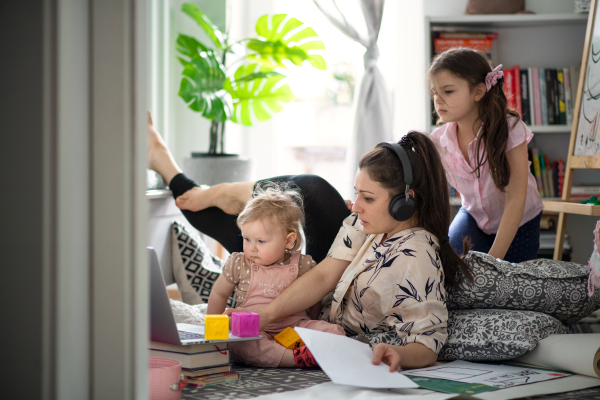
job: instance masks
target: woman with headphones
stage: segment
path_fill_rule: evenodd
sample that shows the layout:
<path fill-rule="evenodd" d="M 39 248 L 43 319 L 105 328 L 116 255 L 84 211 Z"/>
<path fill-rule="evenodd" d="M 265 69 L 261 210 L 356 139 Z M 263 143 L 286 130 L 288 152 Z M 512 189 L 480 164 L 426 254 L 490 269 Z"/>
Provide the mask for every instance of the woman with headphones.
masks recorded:
<path fill-rule="evenodd" d="M 323 184 L 312 176 L 279 177 L 274 180 L 284 179 L 299 184 L 306 206 L 316 210 L 307 210 L 307 252 L 320 263 L 286 289 L 272 302 L 261 310 L 261 328 L 278 319 L 309 308 L 323 300 L 323 309 L 320 318 L 341 325 L 348 336 L 370 343 L 374 350 L 373 363 L 385 362 L 393 370 L 432 366 L 447 337 L 446 285 L 453 284 L 459 271 L 472 278 L 470 270 L 449 244 L 447 235 L 450 222 L 450 210 L 447 181 L 437 149 L 427 135 L 412 131 L 398 143 L 382 143 L 360 160 L 355 182 L 357 197 L 349 216 L 345 203 L 336 191 L 326 193 L 315 191 L 311 183 Z M 182 173 L 164 167 L 175 163 L 159 155 L 152 167 L 175 186 L 174 196 L 186 192 L 185 185 L 179 187 L 177 179 L 187 179 Z M 220 230 L 213 236 L 204 229 L 198 228 L 223 243 L 225 213 L 213 207 L 197 213 L 183 212 L 192 224 L 199 214 L 207 218 L 218 218 Z M 308 250 L 308 245 L 327 236 L 318 228 L 339 230 L 334 240 L 318 243 L 321 247 L 330 249 L 322 261 Z M 243 204 L 250 195 L 254 184 L 235 184 L 224 189 L 228 196 Z M 324 222 L 332 226 L 337 218 L 337 227 L 323 226 Z M 309 227 L 310 218 L 316 227 Z"/>

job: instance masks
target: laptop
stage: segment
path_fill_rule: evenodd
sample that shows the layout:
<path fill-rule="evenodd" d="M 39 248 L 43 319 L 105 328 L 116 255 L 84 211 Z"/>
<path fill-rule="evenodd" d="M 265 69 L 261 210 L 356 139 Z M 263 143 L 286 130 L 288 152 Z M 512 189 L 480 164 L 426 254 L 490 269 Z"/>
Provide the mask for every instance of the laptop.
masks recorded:
<path fill-rule="evenodd" d="M 186 345 L 210 343 L 219 343 L 236 341 L 259 340 L 263 336 L 253 337 L 241 337 L 235 336 L 229 333 L 229 338 L 225 340 L 206 340 L 204 334 L 204 326 L 181 323 L 176 323 L 172 311 L 164 279 L 160 267 L 157 255 L 153 248 L 148 247 L 148 252 L 150 272 L 150 339 L 153 341 L 177 345 Z"/>

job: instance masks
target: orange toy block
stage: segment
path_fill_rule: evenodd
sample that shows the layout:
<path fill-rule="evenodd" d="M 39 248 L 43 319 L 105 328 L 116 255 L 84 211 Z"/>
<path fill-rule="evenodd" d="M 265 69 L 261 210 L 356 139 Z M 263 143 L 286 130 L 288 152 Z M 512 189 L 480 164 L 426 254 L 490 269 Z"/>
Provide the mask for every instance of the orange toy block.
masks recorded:
<path fill-rule="evenodd" d="M 229 337 L 229 320 L 228 316 L 222 314 L 210 315 L 210 314 L 205 316 L 205 336 L 206 340 L 227 340 Z"/>
<path fill-rule="evenodd" d="M 278 334 L 274 336 L 274 340 L 281 345 L 287 349 L 294 350 L 304 346 L 304 343 L 294 329 L 287 327 L 282 331 Z"/>

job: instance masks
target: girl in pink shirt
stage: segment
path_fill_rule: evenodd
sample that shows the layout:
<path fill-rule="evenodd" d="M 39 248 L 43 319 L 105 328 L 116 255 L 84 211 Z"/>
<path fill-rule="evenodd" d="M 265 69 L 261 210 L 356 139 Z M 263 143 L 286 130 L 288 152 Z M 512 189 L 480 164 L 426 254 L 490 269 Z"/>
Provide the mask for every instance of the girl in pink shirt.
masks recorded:
<path fill-rule="evenodd" d="M 462 253 L 463 238 L 469 237 L 474 250 L 488 253 L 497 258 L 513 262 L 519 262 L 536 258 L 539 245 L 539 234 L 541 214 L 543 206 L 535 180 L 529 169 L 527 146 L 533 134 L 520 119 L 516 112 L 507 108 L 507 99 L 503 91 L 503 74 L 500 65 L 493 69 L 483 52 L 465 48 L 447 50 L 434 59 L 429 71 L 429 81 L 436 112 L 443 125 L 432 133 L 432 137 L 439 145 L 450 184 L 460 192 L 463 205 L 449 228 L 450 242 L 458 253 Z"/>

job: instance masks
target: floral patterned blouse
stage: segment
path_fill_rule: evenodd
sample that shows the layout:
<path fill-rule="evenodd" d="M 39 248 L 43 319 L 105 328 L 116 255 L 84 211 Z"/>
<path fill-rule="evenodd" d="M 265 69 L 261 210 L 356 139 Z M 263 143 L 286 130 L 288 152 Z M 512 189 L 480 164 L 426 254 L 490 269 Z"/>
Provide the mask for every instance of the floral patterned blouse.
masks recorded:
<path fill-rule="evenodd" d="M 395 233 L 382 242 L 383 234 L 366 235 L 359 225 L 354 226 L 358 215 L 352 214 L 345 220 L 328 254 L 329 257 L 351 261 L 333 293 L 326 297 L 321 319 L 341 325 L 345 330 L 347 336 L 366 338 L 372 346 L 381 342 L 396 345 L 404 345 L 415 342 L 421 343 L 438 354 L 447 338 L 447 324 L 448 314 L 445 301 L 446 295 L 443 270 L 438 252 L 439 246 L 437 237 L 422 228 L 414 228 Z"/>

